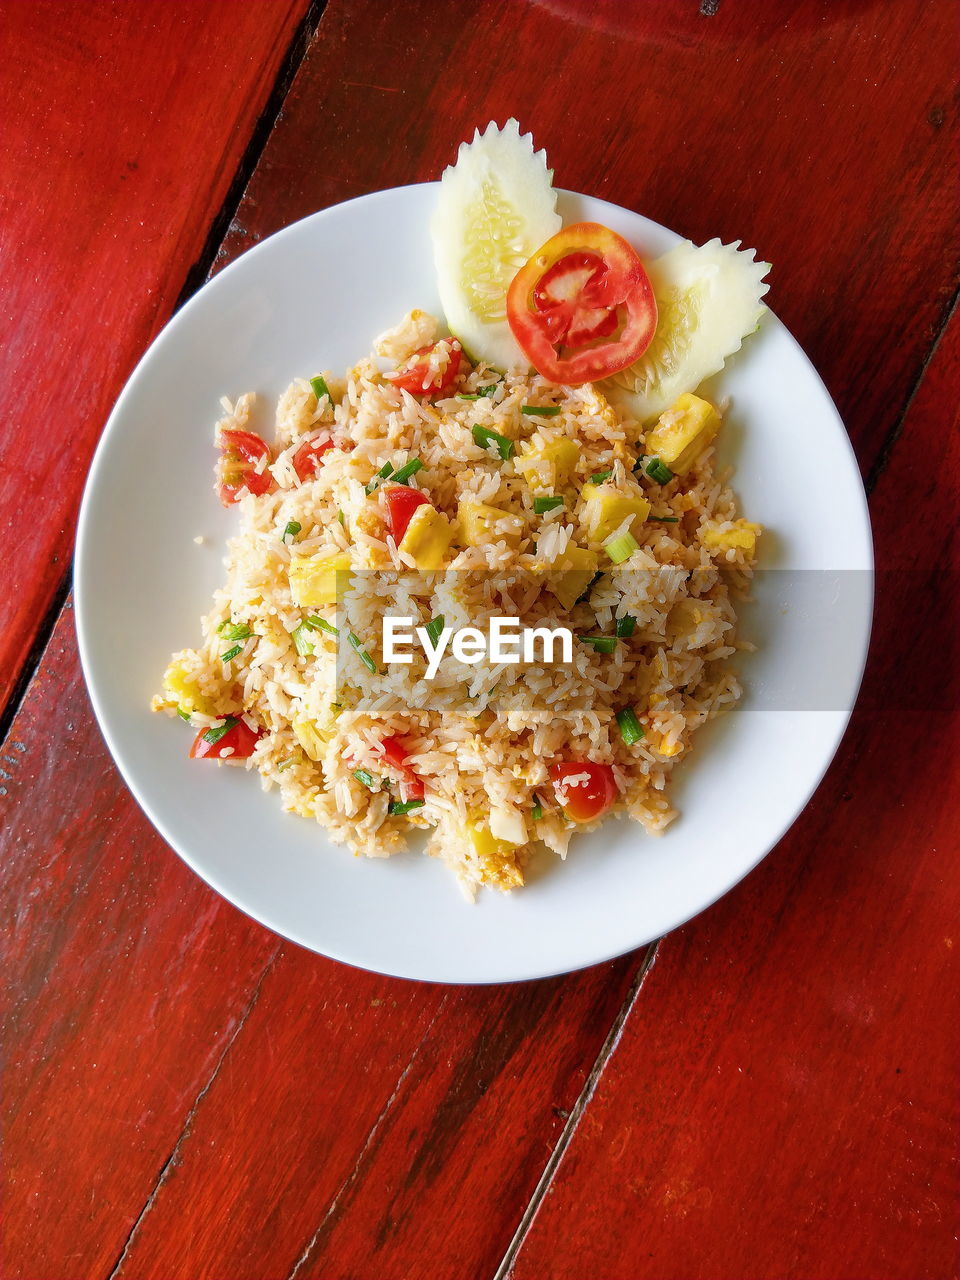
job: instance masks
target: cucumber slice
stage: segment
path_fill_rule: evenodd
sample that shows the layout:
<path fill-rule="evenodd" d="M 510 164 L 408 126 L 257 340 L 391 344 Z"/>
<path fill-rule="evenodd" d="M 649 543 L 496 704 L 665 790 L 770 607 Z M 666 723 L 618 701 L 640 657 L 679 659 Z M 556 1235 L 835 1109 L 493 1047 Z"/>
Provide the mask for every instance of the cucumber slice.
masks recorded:
<path fill-rule="evenodd" d="M 506 316 L 506 290 L 513 277 L 539 247 L 557 232 L 561 223 L 544 150 L 535 153 L 530 133 L 521 137 L 517 120 L 510 118 L 501 129 L 492 121 L 482 135 L 476 130 L 473 141 L 460 146 L 456 165 L 447 168 L 442 175 L 438 204 L 431 226 L 440 295 L 448 326 L 474 360 L 486 362 L 499 369 L 531 367 L 511 332 Z"/>
<path fill-rule="evenodd" d="M 756 330 L 766 309 L 760 300 L 770 287 L 762 281 L 771 264 L 755 260 L 755 250 L 739 250 L 740 240 L 726 246 L 715 238 L 699 248 L 687 241 L 646 266 L 657 299 L 659 322 L 653 342 L 639 361 L 601 384 L 609 399 L 621 412 L 645 423 L 666 410 L 684 392 L 694 392 L 703 380 L 722 369 L 727 358 L 741 347 L 743 338 Z"/>

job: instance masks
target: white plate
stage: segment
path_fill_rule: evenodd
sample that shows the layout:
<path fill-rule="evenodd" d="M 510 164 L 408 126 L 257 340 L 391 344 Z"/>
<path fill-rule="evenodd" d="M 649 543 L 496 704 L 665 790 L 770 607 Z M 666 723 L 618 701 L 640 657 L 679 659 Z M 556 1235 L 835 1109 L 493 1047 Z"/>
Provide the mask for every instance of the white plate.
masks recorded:
<path fill-rule="evenodd" d="M 154 826 L 193 869 L 227 899 L 275 931 L 320 953 L 386 974 L 446 982 L 489 982 L 534 978 L 587 966 L 637 947 L 690 918 L 728 890 L 766 854 L 800 813 L 834 755 L 854 702 L 867 649 L 872 604 L 870 528 L 860 477 L 843 425 L 820 379 L 790 334 L 771 314 L 716 383 L 734 401 L 724 439 L 745 513 L 768 527 L 761 564 L 790 572 L 761 574 L 743 633 L 764 647 L 741 665 L 749 691 L 741 708 L 702 732 L 674 787 L 682 815 L 661 839 L 648 838 L 636 824 L 611 820 L 599 834 L 575 839 L 568 860 L 542 859 L 524 890 L 506 896 L 486 891 L 470 906 L 444 865 L 414 853 L 383 861 L 357 859 L 331 845 L 318 825 L 281 813 L 278 795 L 262 793 L 257 777 L 188 760 L 189 728 L 147 709 L 171 651 L 196 642 L 235 518 L 212 493 L 212 428 L 221 395 L 256 390 L 269 407 L 292 378 L 324 367 L 342 371 L 368 352 L 373 338 L 413 307 L 439 312 L 428 232 L 437 187 L 430 183 L 377 193 L 318 213 L 265 240 L 206 285 L 172 320 L 143 358 L 112 412 L 92 466 L 80 518 L 76 566 L 76 608 L 81 657 L 96 714 L 119 769 Z M 677 242 L 675 234 L 627 210 L 565 192 L 560 205 L 565 221 L 596 219 L 628 237 L 645 257 L 658 255 Z"/>

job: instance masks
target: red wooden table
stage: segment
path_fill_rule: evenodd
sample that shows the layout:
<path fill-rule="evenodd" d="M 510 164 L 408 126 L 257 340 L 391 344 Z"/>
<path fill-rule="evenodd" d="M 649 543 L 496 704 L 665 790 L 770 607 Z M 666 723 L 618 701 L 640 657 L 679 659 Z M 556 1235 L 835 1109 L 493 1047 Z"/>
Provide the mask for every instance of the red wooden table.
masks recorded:
<path fill-rule="evenodd" d="M 3 1280 L 485 1280 L 943 1280 L 957 1275 L 958 825 L 956 655 L 951 646 L 960 437 L 960 320 L 956 317 L 956 17 L 952 0 L 648 0 L 93 0 L 5 0 L 0 21 L 0 325 L 0 620 L 0 865 L 3 871 Z M 74 520 L 87 466 L 109 407 L 148 340 L 206 275 L 288 221 L 363 191 L 434 178 L 476 124 L 515 114 L 548 149 L 559 183 L 635 208 L 695 239 L 742 237 L 775 264 L 771 302 L 816 362 L 848 425 L 869 489 L 879 568 L 875 640 L 861 703 L 836 761 L 804 815 L 763 865 L 721 903 L 646 951 L 561 979 L 490 989 L 420 986 L 351 970 L 281 942 L 219 899 L 162 844 L 126 793 L 93 723 L 78 664 L 68 586 Z"/>

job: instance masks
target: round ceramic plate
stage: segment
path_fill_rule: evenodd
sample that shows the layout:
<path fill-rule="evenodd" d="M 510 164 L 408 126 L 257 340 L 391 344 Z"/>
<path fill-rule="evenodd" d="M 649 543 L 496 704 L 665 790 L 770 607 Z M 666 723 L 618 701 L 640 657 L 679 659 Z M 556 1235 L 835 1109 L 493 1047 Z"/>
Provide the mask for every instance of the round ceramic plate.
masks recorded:
<path fill-rule="evenodd" d="M 611 820 L 597 833 L 574 839 L 566 862 L 544 855 L 535 861 L 526 887 L 505 896 L 489 890 L 467 903 L 447 867 L 414 851 L 385 861 L 359 859 L 329 842 L 319 825 L 282 813 L 277 793 L 262 793 L 257 776 L 189 761 L 190 728 L 148 709 L 171 652 L 196 642 L 236 518 L 212 493 L 212 430 L 222 396 L 255 390 L 269 409 L 292 378 L 326 368 L 342 371 L 369 352 L 373 338 L 414 307 L 439 312 L 428 227 L 438 188 L 429 184 L 380 192 L 315 214 L 261 243 L 212 280 L 176 316 L 145 354 L 110 417 L 92 466 L 81 513 L 76 564 L 77 623 L 83 664 L 97 718 L 123 777 L 158 831 L 191 867 L 222 895 L 268 927 L 319 953 L 387 974 L 445 982 L 495 982 L 539 977 L 583 967 L 635 948 L 690 918 L 731 888 L 769 851 L 801 812 L 834 755 L 856 696 L 868 643 L 872 602 L 870 528 L 860 477 L 843 425 L 820 379 L 785 327 L 770 314 L 712 387 L 733 399 L 721 443 L 746 515 L 766 526 L 754 603 L 745 610 L 742 633 L 761 647 L 739 663 L 747 694 L 737 710 L 703 730 L 675 779 L 673 796 L 682 814 L 662 838 L 647 837 L 637 824 Z M 679 237 L 630 211 L 572 193 L 561 194 L 563 221 L 596 220 L 625 235 L 645 258 L 667 251 Z"/>

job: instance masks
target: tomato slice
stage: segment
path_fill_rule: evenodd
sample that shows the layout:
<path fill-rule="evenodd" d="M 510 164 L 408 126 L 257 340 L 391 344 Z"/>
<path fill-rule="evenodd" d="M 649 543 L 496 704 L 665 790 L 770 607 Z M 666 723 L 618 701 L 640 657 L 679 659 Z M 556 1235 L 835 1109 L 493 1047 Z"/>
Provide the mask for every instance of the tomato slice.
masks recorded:
<path fill-rule="evenodd" d="M 193 759 L 212 758 L 246 759 L 252 755 L 254 748 L 262 733 L 260 729 L 251 729 L 243 718 L 227 716 L 221 728 L 203 730 L 196 736 L 188 755 Z M 229 750 L 229 757 L 222 757 L 223 750 Z"/>
<path fill-rule="evenodd" d="M 396 386 L 417 396 L 440 397 L 452 390 L 460 373 L 463 361 L 461 345 L 457 339 L 449 338 L 417 350 L 399 371 L 385 376 Z"/>
<path fill-rule="evenodd" d="M 265 441 L 256 433 L 238 430 L 223 430 L 220 434 L 221 455 L 217 471 L 218 480 L 217 491 L 223 505 L 228 506 L 238 501 L 244 488 L 258 497 L 272 489 L 273 479 L 268 469 L 256 470 L 260 460 L 265 458 L 269 465 L 270 451 Z"/>
<path fill-rule="evenodd" d="M 389 736 L 382 739 L 383 754 L 382 759 L 400 778 L 402 798 L 406 801 L 424 798 L 424 784 L 414 770 L 406 764 L 407 753 L 401 739 L 395 736 Z"/>
<path fill-rule="evenodd" d="M 562 230 L 545 244 L 514 277 L 507 294 L 507 316 L 515 338 L 537 371 L 554 382 L 572 385 L 607 377 L 632 365 L 648 347 L 656 331 L 657 309 L 653 289 L 640 259 L 630 244 L 610 229 L 595 223 L 578 223 Z"/>
<path fill-rule="evenodd" d="M 398 544 L 402 539 L 412 516 L 416 509 L 430 501 L 421 491 L 401 484 L 384 487 L 383 493 L 387 511 L 387 520 L 391 533 Z"/>
<path fill-rule="evenodd" d="M 318 473 L 323 455 L 335 445 L 331 438 L 326 440 L 305 442 L 295 453 L 292 460 L 294 469 L 299 479 L 302 483 L 314 478 Z"/>
<path fill-rule="evenodd" d="M 618 790 L 610 765 L 589 762 L 567 762 L 552 765 L 549 771 L 559 805 L 572 820 L 583 823 L 593 821 L 607 811 L 617 799 Z"/>

